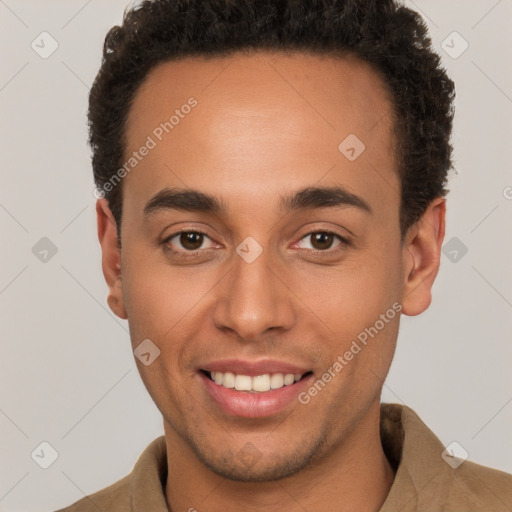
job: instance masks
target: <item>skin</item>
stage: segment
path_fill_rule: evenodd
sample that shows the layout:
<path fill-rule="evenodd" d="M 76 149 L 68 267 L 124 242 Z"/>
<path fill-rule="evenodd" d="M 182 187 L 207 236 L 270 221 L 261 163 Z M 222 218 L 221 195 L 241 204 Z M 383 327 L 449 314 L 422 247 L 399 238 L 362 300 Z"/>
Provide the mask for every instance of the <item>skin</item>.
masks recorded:
<path fill-rule="evenodd" d="M 437 197 L 401 242 L 399 224 L 400 182 L 396 169 L 391 102 L 381 78 L 367 65 L 354 58 L 259 52 L 205 60 L 191 58 L 160 64 L 148 74 L 131 107 L 127 128 L 127 155 L 139 148 L 160 123 L 193 96 L 199 103 L 123 180 L 122 252 L 116 244 L 116 225 L 105 198 L 97 201 L 98 234 L 102 249 L 102 268 L 109 288 L 108 303 L 115 314 L 129 322 L 132 348 L 148 337 L 160 348 L 161 355 L 148 367 L 136 360 L 143 381 L 163 416 L 170 472 L 165 489 L 169 510 L 228 511 L 333 511 L 378 511 L 389 491 L 395 475 L 384 454 L 379 435 L 380 393 L 394 354 L 399 325 L 399 314 L 306 405 L 295 402 L 282 413 L 259 419 L 230 417 L 217 408 L 202 388 L 196 369 L 201 362 L 224 358 L 277 359 L 309 367 L 319 378 L 350 346 L 359 333 L 376 322 L 396 301 L 402 304 L 402 314 L 417 315 L 429 307 L 444 234 L 445 200 Z M 280 196 L 307 186 L 341 185 L 371 205 L 371 214 L 353 206 L 284 212 L 279 207 Z M 168 210 L 143 218 L 144 205 L 161 189 L 187 186 L 222 198 L 228 209 L 224 215 Z M 205 230 L 200 256 L 183 259 L 157 244 L 176 232 L 193 228 Z M 337 148 L 351 132 L 367 146 L 364 152 L 352 163 Z M 263 253 L 249 265 L 234 250 L 249 235 L 263 247 Z M 349 239 L 350 245 L 341 245 L 336 237 L 324 246 L 330 255 L 311 253 L 323 247 L 310 235 L 327 229 Z M 260 459 L 247 469 L 239 455 L 248 441 L 255 446 Z M 166 243 L 181 254 L 191 250 L 177 236 Z"/>

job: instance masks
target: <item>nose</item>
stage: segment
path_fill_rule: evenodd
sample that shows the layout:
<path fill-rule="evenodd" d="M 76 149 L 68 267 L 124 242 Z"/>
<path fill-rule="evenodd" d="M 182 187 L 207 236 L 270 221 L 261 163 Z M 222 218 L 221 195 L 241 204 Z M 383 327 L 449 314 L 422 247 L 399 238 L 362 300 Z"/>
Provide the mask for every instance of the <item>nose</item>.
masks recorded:
<path fill-rule="evenodd" d="M 293 294 L 286 285 L 285 276 L 282 270 L 267 257 L 267 253 L 264 251 L 256 260 L 249 263 L 237 255 L 234 259 L 234 265 L 219 290 L 219 296 L 214 307 L 213 320 L 216 327 L 222 330 L 228 329 L 236 332 L 243 340 L 254 341 L 271 330 L 277 331 L 290 329 L 294 322 L 295 316 L 292 301 Z"/>

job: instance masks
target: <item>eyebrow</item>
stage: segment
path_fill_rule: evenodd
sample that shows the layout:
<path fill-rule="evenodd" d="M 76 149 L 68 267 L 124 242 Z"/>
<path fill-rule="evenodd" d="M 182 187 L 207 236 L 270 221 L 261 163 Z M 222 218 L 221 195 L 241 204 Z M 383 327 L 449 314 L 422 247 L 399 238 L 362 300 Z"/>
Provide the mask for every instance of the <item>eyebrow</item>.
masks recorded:
<path fill-rule="evenodd" d="M 354 207 L 371 214 L 372 210 L 369 204 L 360 197 L 339 186 L 331 186 L 329 187 L 306 187 L 295 192 L 280 198 L 280 208 L 286 211 L 341 207 Z M 222 198 L 207 194 L 195 189 L 187 188 L 164 188 L 149 200 L 144 208 L 144 216 L 148 217 L 159 211 L 166 210 L 177 210 L 191 212 L 201 212 L 219 214 L 225 214 L 228 208 Z"/>

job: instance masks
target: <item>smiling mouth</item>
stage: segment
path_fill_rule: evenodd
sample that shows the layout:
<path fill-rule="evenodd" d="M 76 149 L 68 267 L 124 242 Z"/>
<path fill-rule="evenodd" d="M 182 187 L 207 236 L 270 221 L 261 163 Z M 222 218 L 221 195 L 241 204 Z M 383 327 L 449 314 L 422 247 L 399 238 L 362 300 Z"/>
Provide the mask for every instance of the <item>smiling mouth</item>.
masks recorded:
<path fill-rule="evenodd" d="M 263 393 L 274 390 L 293 385 L 314 372 L 310 371 L 303 374 L 293 374 L 275 373 L 252 376 L 227 372 L 200 370 L 203 374 L 218 385 L 230 389 L 252 393 Z"/>

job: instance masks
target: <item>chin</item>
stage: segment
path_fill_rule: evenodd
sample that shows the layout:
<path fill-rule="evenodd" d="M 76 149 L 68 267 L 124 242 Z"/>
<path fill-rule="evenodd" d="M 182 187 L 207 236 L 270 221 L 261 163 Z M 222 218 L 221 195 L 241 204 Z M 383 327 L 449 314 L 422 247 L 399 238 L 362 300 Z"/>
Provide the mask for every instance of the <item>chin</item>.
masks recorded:
<path fill-rule="evenodd" d="M 230 465 L 223 462 L 202 460 L 203 464 L 215 473 L 223 478 L 233 481 L 246 482 L 270 482 L 283 479 L 291 476 L 301 471 L 307 466 L 309 459 L 303 459 L 302 461 L 292 460 L 287 460 L 278 462 L 270 461 L 265 462 L 261 460 L 257 461 L 254 465 L 248 467 L 240 462 Z"/>
<path fill-rule="evenodd" d="M 195 446 L 194 451 L 201 462 L 214 473 L 226 479 L 243 482 L 269 482 L 283 479 L 291 476 L 305 469 L 315 456 L 319 454 L 324 439 L 315 439 L 315 441 L 309 444 L 305 442 L 297 444 L 285 453 L 282 449 L 280 453 L 263 454 L 255 445 L 250 442 L 246 443 L 238 452 L 228 451 L 218 455 L 210 451 L 206 453 L 207 447 L 202 445 L 200 452 Z M 278 442 L 275 450 L 279 449 Z"/>

